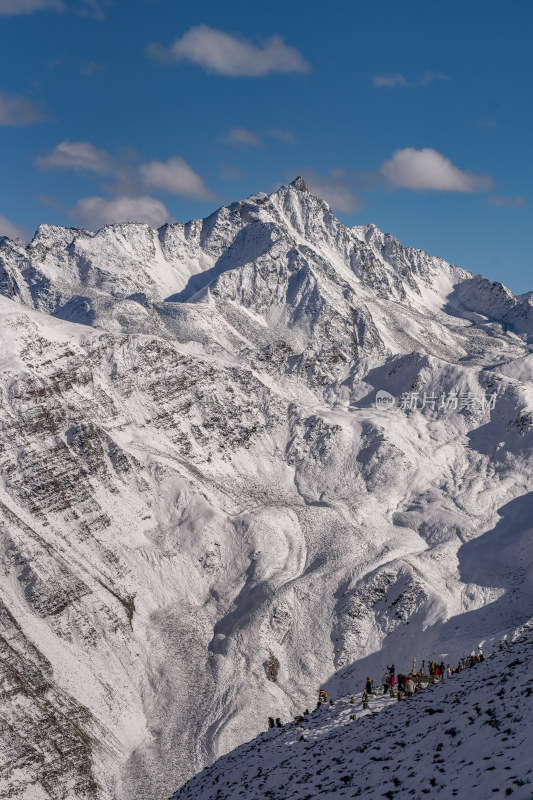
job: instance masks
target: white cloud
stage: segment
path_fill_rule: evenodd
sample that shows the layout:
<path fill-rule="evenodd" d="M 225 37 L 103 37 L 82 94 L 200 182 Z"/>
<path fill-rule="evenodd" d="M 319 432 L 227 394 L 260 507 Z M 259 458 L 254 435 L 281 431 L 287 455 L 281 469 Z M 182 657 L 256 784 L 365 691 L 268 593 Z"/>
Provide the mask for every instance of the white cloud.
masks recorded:
<path fill-rule="evenodd" d="M 42 112 L 32 102 L 22 95 L 4 93 L 0 91 L 0 126 L 23 126 L 33 124 L 40 121 L 44 118 Z"/>
<path fill-rule="evenodd" d="M 69 169 L 80 171 L 95 172 L 99 174 L 108 174 L 113 171 L 113 162 L 111 157 L 106 151 L 97 148 L 89 142 L 73 142 L 66 140 L 57 145 L 47 155 L 36 158 L 35 165 L 42 170 Z"/>
<path fill-rule="evenodd" d="M 357 211 L 362 207 L 360 201 L 355 194 L 351 186 L 351 179 L 349 174 L 343 170 L 331 170 L 329 175 L 321 175 L 311 169 L 307 169 L 302 172 L 305 181 L 311 193 L 326 201 L 332 208 L 343 213 L 351 214 Z"/>
<path fill-rule="evenodd" d="M 15 15 L 32 13 L 37 10 L 62 10 L 64 7 L 62 0 L 0 0 L 0 15 Z"/>
<path fill-rule="evenodd" d="M 117 222 L 144 222 L 156 228 L 170 220 L 170 215 L 165 205 L 160 201 L 150 196 L 132 197 L 122 196 L 108 199 L 94 196 L 79 200 L 75 208 L 71 210 L 71 215 L 80 224 L 90 229 L 99 229 L 105 224 Z"/>
<path fill-rule="evenodd" d="M 373 83 L 374 87 L 381 88 L 394 88 L 397 86 L 407 86 L 408 83 L 404 76 L 398 73 L 392 75 L 377 75 L 373 76 Z"/>
<path fill-rule="evenodd" d="M 244 144 L 254 146 L 259 146 L 263 144 L 261 137 L 258 134 L 243 127 L 234 127 L 229 130 L 227 135 L 221 140 L 227 143 L 238 144 Z M 277 128 L 270 128 L 265 131 L 265 136 L 292 144 L 295 142 L 295 136 L 291 131 Z"/>
<path fill-rule="evenodd" d="M 440 153 L 430 148 L 417 149 L 410 147 L 395 151 L 392 157 L 381 165 L 380 172 L 392 187 L 406 188 L 418 191 L 430 190 L 439 191 L 472 192 L 488 190 L 492 184 L 490 177 L 462 170 L 457 167 L 447 158 Z"/>
<path fill-rule="evenodd" d="M 179 156 L 170 157 L 166 162 L 156 161 L 141 165 L 139 169 L 146 186 L 151 189 L 158 189 L 169 193 L 201 200 L 216 200 L 216 195 L 210 191 L 201 177 Z"/>
<path fill-rule="evenodd" d="M 53 148 L 50 152 L 36 159 L 35 164 L 40 170 L 71 170 L 105 176 L 111 175 L 115 180 L 113 185 L 104 187 L 106 191 L 123 198 L 127 198 L 143 192 L 156 190 L 201 200 L 215 200 L 217 195 L 210 191 L 201 177 L 179 156 L 170 157 L 166 162 L 154 161 L 139 165 L 132 162 L 138 161 L 138 153 L 126 149 L 114 159 L 106 150 L 96 148 L 91 142 L 73 142 L 65 140 Z"/>
<path fill-rule="evenodd" d="M 13 223 L 4 216 L 0 214 L 0 236 L 6 236 L 12 239 L 22 239 L 26 240 L 27 236 L 27 232 L 23 228 L 19 227 Z"/>
<path fill-rule="evenodd" d="M 257 146 L 261 145 L 261 139 L 257 134 L 242 127 L 236 127 L 230 129 L 225 140 L 230 143 L 236 143 L 245 144 L 253 146 Z"/>
<path fill-rule="evenodd" d="M 415 80 L 415 85 L 419 85 L 426 86 L 438 81 L 446 81 L 451 80 L 449 76 L 443 73 L 437 72 L 426 71 L 416 82 Z"/>
<path fill-rule="evenodd" d="M 519 196 L 501 196 L 493 195 L 488 198 L 488 204 L 497 207 L 506 207 L 514 209 L 517 209 L 525 207 L 529 204 L 526 198 Z"/>
<path fill-rule="evenodd" d="M 0 0 L 0 15 L 16 15 L 29 14 L 35 11 L 44 11 L 48 10 L 57 11 L 67 11 L 67 10 L 97 19 L 104 19 L 103 8 L 109 4 L 111 0 L 78 0 L 78 3 L 73 0 L 68 0 L 68 9 L 67 3 L 62 0 Z"/>
<path fill-rule="evenodd" d="M 292 144 L 296 141 L 296 137 L 291 131 L 277 128 L 271 128 L 267 130 L 267 135 L 272 138 L 280 140 Z"/>
<path fill-rule="evenodd" d="M 419 78 L 413 81 L 408 81 L 402 74 L 398 73 L 390 75 L 374 75 L 372 79 L 373 86 L 377 88 L 390 88 L 403 87 L 426 86 L 437 81 L 448 81 L 450 77 L 443 73 L 438 73 L 427 71 Z"/>
<path fill-rule="evenodd" d="M 176 62 L 187 61 L 200 66 L 212 73 L 231 77 L 246 76 L 255 77 L 275 73 L 309 72 L 309 65 L 297 49 L 286 45 L 281 37 L 273 36 L 258 46 L 240 36 L 232 35 L 206 25 L 199 25 L 192 28 L 179 38 L 168 48 L 160 44 L 151 44 L 148 48 L 149 55 L 164 61 Z"/>

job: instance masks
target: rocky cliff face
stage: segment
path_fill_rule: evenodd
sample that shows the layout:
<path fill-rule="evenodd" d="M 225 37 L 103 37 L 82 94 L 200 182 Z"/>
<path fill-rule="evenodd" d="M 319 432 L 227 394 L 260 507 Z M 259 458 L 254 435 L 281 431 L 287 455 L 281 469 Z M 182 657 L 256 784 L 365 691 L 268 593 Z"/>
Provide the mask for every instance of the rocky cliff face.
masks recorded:
<path fill-rule="evenodd" d="M 346 229 L 326 206 L 298 181 L 269 196 L 261 194 L 219 210 L 206 220 L 152 230 L 146 225 L 112 225 L 96 233 L 41 226 L 29 246 L 0 240 L 1 391 L 0 416 L 0 645 L 3 670 L 0 793 L 21 798 L 163 799 L 206 764 L 262 730 L 269 715 L 291 715 L 314 700 L 319 682 L 346 687 L 391 652 L 411 658 L 415 648 L 449 649 L 514 628 L 531 615 L 530 499 L 533 410 L 530 300 L 399 243 L 371 226 Z M 385 390 L 397 400 L 392 410 L 375 406 L 376 391 Z"/>

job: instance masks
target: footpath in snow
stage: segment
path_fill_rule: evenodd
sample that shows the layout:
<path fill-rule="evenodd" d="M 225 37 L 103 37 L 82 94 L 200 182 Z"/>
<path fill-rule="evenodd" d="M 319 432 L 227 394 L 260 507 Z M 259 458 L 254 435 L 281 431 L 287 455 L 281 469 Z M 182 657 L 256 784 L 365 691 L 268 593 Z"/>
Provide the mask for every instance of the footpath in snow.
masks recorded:
<path fill-rule="evenodd" d="M 370 697 L 370 711 L 362 711 L 362 693 L 355 695 L 355 705 L 347 696 L 332 705 L 324 704 L 315 711 L 280 728 L 272 729 L 220 759 L 181 788 L 170 800 L 229 800 L 234 798 L 284 800 L 311 800 L 315 798 L 412 798 L 416 800 L 437 795 L 444 799 L 472 800 L 511 797 L 515 800 L 532 800 L 533 792 L 533 627 L 528 627 L 510 647 L 448 678 L 441 684 L 430 685 L 407 700 L 400 701 L 381 695 Z"/>

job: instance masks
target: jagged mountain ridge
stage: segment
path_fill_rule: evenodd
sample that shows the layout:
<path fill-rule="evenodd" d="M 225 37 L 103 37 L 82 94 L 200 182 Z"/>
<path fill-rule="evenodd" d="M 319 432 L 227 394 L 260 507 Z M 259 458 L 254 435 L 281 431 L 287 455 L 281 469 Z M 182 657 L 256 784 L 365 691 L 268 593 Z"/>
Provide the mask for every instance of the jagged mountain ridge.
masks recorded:
<path fill-rule="evenodd" d="M 28 247 L 4 240 L 0 244 L 2 345 L 0 488 L 2 533 L 2 643 L 18 656 L 2 698 L 15 716 L 0 740 L 5 759 L 0 788 L 26 798 L 162 798 L 222 753 L 259 733 L 268 714 L 286 716 L 310 703 L 320 682 L 342 689 L 390 651 L 411 658 L 413 646 L 436 647 L 514 628 L 525 621 L 531 598 L 530 500 L 533 415 L 530 301 L 416 250 L 405 249 L 372 226 L 347 230 L 299 181 L 269 196 L 261 194 L 219 210 L 207 220 L 153 230 L 144 225 L 108 226 L 97 233 L 42 227 Z M 494 397 L 494 407 L 467 407 L 449 414 L 432 407 L 384 411 L 373 406 L 379 388 L 395 394 L 472 392 Z M 60 760 L 36 722 L 53 713 L 57 721 L 55 739 L 73 758 Z M 68 706 L 79 719 L 76 736 L 59 724 Z"/>
<path fill-rule="evenodd" d="M 321 332 L 329 346 L 350 341 L 346 356 L 397 351 L 399 343 L 407 353 L 422 346 L 439 356 L 444 354 L 437 343 L 441 338 L 452 347 L 452 338 L 446 329 L 437 337 L 427 336 L 428 316 L 456 329 L 464 321 L 453 317 L 454 310 L 475 312 L 512 328 L 520 335 L 531 327 L 531 298 L 516 298 L 500 284 L 492 284 L 418 250 L 402 247 L 392 236 L 381 234 L 374 225 L 348 229 L 335 219 L 326 203 L 310 195 L 301 179 L 271 195 L 255 194 L 246 201 L 221 208 L 205 220 L 163 226 L 158 232 L 145 225 L 127 223 L 107 226 L 97 233 L 42 225 L 29 245 L 5 243 L 0 255 L 2 292 L 35 308 L 72 321 L 120 330 L 121 326 L 159 333 L 168 326 L 169 301 L 178 300 L 183 314 L 183 301 L 201 302 L 208 290 L 222 316 L 228 315 L 227 300 L 238 298 L 238 306 L 260 315 L 269 325 L 290 330 L 301 329 L 304 341 L 311 335 L 315 348 L 324 349 L 313 334 Z M 391 340 L 387 330 L 391 315 L 397 317 L 396 339 Z M 439 315 L 446 297 L 451 315 Z M 249 328 L 253 321 L 241 315 L 239 322 Z M 220 295 L 226 303 L 223 309 L 215 301 Z M 168 300 L 161 310 L 156 303 Z"/>

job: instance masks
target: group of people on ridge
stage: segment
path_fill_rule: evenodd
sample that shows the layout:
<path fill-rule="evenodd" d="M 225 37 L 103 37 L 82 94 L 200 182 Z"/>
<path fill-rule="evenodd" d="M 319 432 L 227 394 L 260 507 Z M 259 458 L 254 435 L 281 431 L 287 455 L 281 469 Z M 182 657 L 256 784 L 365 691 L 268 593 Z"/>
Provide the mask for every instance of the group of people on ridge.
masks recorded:
<path fill-rule="evenodd" d="M 386 667 L 387 671 L 383 674 L 381 683 L 383 696 L 387 694 L 400 700 L 411 697 L 418 691 L 422 690 L 428 682 L 443 682 L 446 677 L 450 678 L 452 674 L 463 671 L 465 664 L 461 659 L 455 670 L 448 664 L 431 660 L 428 664 L 428 672 L 426 672 L 426 663 L 424 659 L 420 671 L 415 671 L 416 659 L 414 659 L 411 671 L 407 675 L 403 673 L 396 674 L 395 664 Z M 369 709 L 369 696 L 377 694 L 372 679 L 367 677 L 363 693 L 363 709 Z M 480 646 L 478 656 L 473 650 L 466 663 L 470 667 L 485 660 Z M 321 690 L 317 707 L 327 700 L 327 694 Z M 329 704 L 333 705 L 335 701 L 331 700 Z"/>
<path fill-rule="evenodd" d="M 416 658 L 411 671 L 408 675 L 401 673 L 396 676 L 395 665 L 387 666 L 387 671 L 383 674 L 382 681 L 383 695 L 388 694 L 402 700 L 404 696 L 409 697 L 423 688 L 424 679 L 432 678 L 434 682 L 442 682 L 456 672 L 460 672 L 465 668 L 465 664 L 461 659 L 455 671 L 449 664 L 445 665 L 444 661 L 438 662 L 431 660 L 428 664 L 428 673 L 426 673 L 426 662 L 422 661 L 422 666 L 419 672 L 415 671 Z M 363 706 L 371 694 L 376 694 L 373 682 L 370 677 L 367 677 L 363 697 Z M 467 661 L 469 667 L 485 660 L 480 646 L 478 656 L 473 650 Z"/>
<path fill-rule="evenodd" d="M 445 665 L 444 660 L 439 663 L 435 661 L 428 661 L 428 672 L 426 672 L 426 663 L 424 659 L 420 671 L 415 671 L 416 659 L 414 659 L 411 671 L 407 675 L 403 673 L 396 674 L 395 664 L 386 667 L 387 671 L 383 674 L 381 683 L 383 696 L 387 694 L 400 700 L 411 697 L 430 682 L 442 682 L 446 677 L 450 678 L 454 673 L 459 673 L 467 666 L 471 667 L 485 660 L 480 645 L 478 656 L 473 650 L 467 660 L 459 660 L 456 670 L 452 669 L 450 664 Z M 367 677 L 363 694 L 363 709 L 370 709 L 369 700 L 371 695 L 377 695 L 372 679 Z M 325 690 L 321 689 L 318 696 L 317 709 L 324 704 L 335 705 L 333 698 L 329 698 Z M 280 718 L 269 718 L 269 728 L 281 726 Z M 306 710 L 303 715 L 297 718 L 301 722 L 310 711 Z M 350 705 L 356 703 L 353 695 L 350 700 Z M 350 718 L 355 721 L 356 717 L 354 713 Z M 509 647 L 508 642 L 504 641 L 505 646 Z"/>

